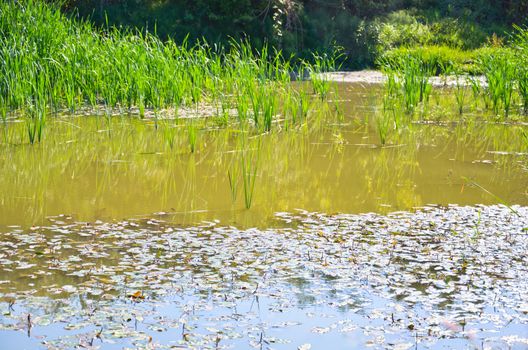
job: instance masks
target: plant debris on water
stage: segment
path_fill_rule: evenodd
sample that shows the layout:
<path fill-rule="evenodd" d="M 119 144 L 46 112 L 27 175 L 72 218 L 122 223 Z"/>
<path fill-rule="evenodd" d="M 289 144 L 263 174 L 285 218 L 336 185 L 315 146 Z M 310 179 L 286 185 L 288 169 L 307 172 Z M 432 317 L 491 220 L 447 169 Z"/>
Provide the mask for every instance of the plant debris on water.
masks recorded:
<path fill-rule="evenodd" d="M 295 349 L 328 348 L 339 349 L 363 347 L 395 349 L 426 348 L 522 348 L 528 345 L 528 207 L 489 206 L 426 207 L 414 212 L 398 212 L 390 214 L 332 215 L 304 212 L 276 214 L 283 228 L 267 229 L 239 229 L 214 222 L 188 227 L 157 219 L 86 223 L 64 216 L 50 218 L 49 226 L 4 229 L 0 245 L 0 299 L 2 344 L 11 337 L 22 344 L 52 349 L 73 348 L 119 348 L 126 347 L 204 349 Z"/>

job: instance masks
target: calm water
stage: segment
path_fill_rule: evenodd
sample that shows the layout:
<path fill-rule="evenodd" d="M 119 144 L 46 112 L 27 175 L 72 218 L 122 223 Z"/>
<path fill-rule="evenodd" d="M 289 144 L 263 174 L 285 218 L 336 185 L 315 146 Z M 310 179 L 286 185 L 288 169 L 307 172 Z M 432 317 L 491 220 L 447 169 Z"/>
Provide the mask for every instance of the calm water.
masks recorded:
<path fill-rule="evenodd" d="M 156 122 L 129 117 L 117 117 L 109 121 L 102 117 L 63 118 L 49 120 L 42 145 L 31 146 L 17 142 L 25 134 L 24 123 L 10 123 L 9 130 L 12 141 L 0 149 L 0 224 L 29 226 L 47 223 L 46 216 L 65 214 L 84 221 L 126 219 L 161 212 L 173 214 L 175 223 L 186 224 L 215 219 L 244 226 L 266 226 L 276 211 L 291 211 L 297 208 L 313 211 L 354 213 L 408 210 L 428 204 L 491 204 L 501 202 L 528 205 L 527 147 L 519 132 L 527 126 L 483 123 L 473 116 L 469 117 L 470 122 L 458 125 L 449 122 L 413 124 L 412 131 L 390 137 L 387 147 L 381 148 L 374 120 L 379 112 L 377 89 L 354 84 L 341 84 L 337 101 L 339 116 L 332 110 L 321 116 L 313 116 L 306 126 L 258 137 L 243 135 L 236 126 L 220 127 L 213 118 L 195 123 L 197 131 L 197 152 L 189 153 L 188 126 L 183 122 Z M 243 149 L 249 150 L 245 156 L 256 176 L 251 210 L 245 208 L 241 162 Z M 445 117 L 442 109 L 446 99 L 439 93 L 431 102 L 439 117 L 429 117 L 429 121 Z M 230 187 L 229 174 L 235 174 L 235 202 Z M 168 129 L 174 142 L 173 149 L 167 145 Z"/>
<path fill-rule="evenodd" d="M 447 113 L 453 101 L 445 91 L 437 90 L 427 111 L 407 129 L 392 133 L 382 148 L 376 122 L 382 112 L 378 87 L 342 83 L 328 107 L 315 106 L 307 123 L 287 128 L 282 122 L 272 133 L 260 135 L 240 129 L 237 123 L 223 125 L 214 117 L 197 120 L 141 120 L 132 116 L 114 117 L 90 116 L 49 118 L 43 144 L 30 146 L 24 141 L 25 122 L 13 121 L 2 127 L 0 160 L 0 349 L 64 348 L 289 349 L 528 349 L 528 206 L 528 143 L 521 136 L 528 128 L 524 123 L 485 122 L 477 110 L 464 114 L 462 123 L 452 122 L 462 117 Z M 197 133 L 197 152 L 190 153 L 189 135 L 192 129 Z M 251 208 L 245 207 L 249 195 Z"/>

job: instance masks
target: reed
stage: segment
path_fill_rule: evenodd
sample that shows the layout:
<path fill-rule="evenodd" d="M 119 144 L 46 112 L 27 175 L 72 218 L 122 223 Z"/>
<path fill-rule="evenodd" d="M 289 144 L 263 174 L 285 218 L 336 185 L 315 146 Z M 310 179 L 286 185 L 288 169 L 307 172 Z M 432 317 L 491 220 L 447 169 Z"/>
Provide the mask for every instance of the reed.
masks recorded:
<path fill-rule="evenodd" d="M 37 100 L 55 113 L 65 110 L 73 114 L 87 107 L 97 109 L 102 106 L 107 115 L 136 112 L 142 119 L 151 111 L 177 110 L 180 106 L 193 106 L 198 114 L 202 105 L 217 106 L 217 113 L 227 120 L 231 106 L 236 106 L 239 121 L 245 124 L 251 110 L 256 129 L 270 131 L 276 116 L 281 115 L 280 102 L 295 92 L 290 82 L 290 72 L 295 69 L 292 57 L 285 58 L 280 51 L 270 49 L 266 46 L 259 51 L 253 49 L 247 41 L 233 42 L 227 47 L 211 47 L 206 41 L 190 45 L 186 39 L 180 46 L 171 40 L 163 42 L 153 34 L 132 30 L 110 28 L 96 29 L 88 22 L 69 19 L 62 14 L 56 5 L 34 0 L 0 2 L 0 83 L 1 107 L 6 113 L 25 107 L 29 101 Z M 312 72 L 323 73 L 334 68 L 339 55 L 314 55 L 314 63 L 302 62 L 301 67 Z M 331 82 L 314 74 L 315 88 L 322 97 L 327 95 Z M 306 114 L 305 99 L 302 98 L 302 115 Z"/>
<path fill-rule="evenodd" d="M 390 114 L 384 111 L 377 116 L 376 121 L 377 130 L 381 145 L 383 146 L 386 144 L 390 129 L 391 123 L 391 118 Z"/>
<path fill-rule="evenodd" d="M 458 74 L 456 74 L 456 79 L 454 92 L 455 94 L 455 99 L 457 104 L 458 110 L 459 115 L 462 115 L 464 111 L 464 107 L 465 105 L 467 88 L 466 87 L 466 81 L 468 80 L 462 81 L 461 82 L 462 77 Z"/>
<path fill-rule="evenodd" d="M 321 54 L 317 53 L 312 54 L 312 63 L 308 62 L 304 62 L 304 66 L 300 73 L 304 76 L 304 71 L 308 72 L 314 93 L 318 95 L 323 100 L 327 97 L 331 89 L 331 82 L 326 72 L 330 72 L 339 67 L 338 62 L 343 55 L 341 48 L 337 47 L 330 53 Z"/>
<path fill-rule="evenodd" d="M 523 66 L 523 67 L 520 71 L 518 77 L 518 90 L 521 97 L 523 108 L 524 113 L 528 115 L 528 67 Z"/>
<path fill-rule="evenodd" d="M 163 138 L 170 149 L 173 149 L 175 145 L 177 133 L 177 128 L 175 124 L 170 122 L 171 121 L 167 120 L 163 124 L 162 130 Z"/>
<path fill-rule="evenodd" d="M 41 142 L 43 135 L 44 127 L 46 123 L 46 114 L 44 110 L 38 108 L 34 109 L 32 108 L 27 112 L 26 123 L 26 127 L 28 138 L 31 145 L 37 142 Z"/>
<path fill-rule="evenodd" d="M 515 63 L 505 55 L 498 53 L 498 54 L 487 56 L 480 60 L 480 64 L 488 83 L 487 92 L 491 101 L 493 110 L 497 116 L 502 108 L 505 117 L 508 117 L 510 111 L 516 78 L 517 70 Z"/>
<path fill-rule="evenodd" d="M 479 78 L 474 76 L 469 76 L 468 80 L 471 88 L 473 98 L 474 108 L 478 107 L 478 102 L 483 90 L 481 82 Z M 487 109 L 488 103 L 486 99 L 485 98 L 485 105 Z"/>
<path fill-rule="evenodd" d="M 262 102 L 263 106 L 263 126 L 265 131 L 271 131 L 273 119 L 276 113 L 277 105 L 277 101 L 275 92 L 268 90 L 265 95 Z"/>
<path fill-rule="evenodd" d="M 259 169 L 260 158 L 261 144 L 261 140 L 259 137 L 257 145 L 257 149 L 254 151 L 255 154 L 252 155 L 251 149 L 246 149 L 241 152 L 241 171 L 243 187 L 244 195 L 244 201 L 246 209 L 250 209 L 252 206 L 258 167 Z"/>
<path fill-rule="evenodd" d="M 198 135 L 198 131 L 194 121 L 191 120 L 188 125 L 188 140 L 189 146 L 191 153 L 194 153 L 196 149 L 197 139 Z"/>
<path fill-rule="evenodd" d="M 386 86 L 386 90 L 388 94 L 399 98 L 405 107 L 408 113 L 412 114 L 419 105 L 427 103 L 429 99 L 432 90 L 432 86 L 429 80 L 433 73 L 433 67 L 426 62 L 423 62 L 413 56 L 409 55 L 401 59 L 386 59 L 379 62 L 387 78 Z"/>

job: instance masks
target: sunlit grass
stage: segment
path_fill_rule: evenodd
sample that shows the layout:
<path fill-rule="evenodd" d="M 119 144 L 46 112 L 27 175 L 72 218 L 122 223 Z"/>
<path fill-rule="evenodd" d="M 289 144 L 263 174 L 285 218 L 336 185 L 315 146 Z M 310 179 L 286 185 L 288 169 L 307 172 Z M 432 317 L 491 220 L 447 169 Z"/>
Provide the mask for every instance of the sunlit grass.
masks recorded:
<path fill-rule="evenodd" d="M 30 144 L 42 139 L 45 115 L 63 113 L 76 114 L 89 108 L 96 115 L 101 109 L 107 117 L 116 114 L 134 114 L 142 118 L 149 116 L 154 117 L 157 125 L 158 119 L 168 117 L 164 111 L 178 111 L 182 107 L 194 109 L 196 115 L 201 115 L 203 106 L 210 106 L 226 123 L 232 108 L 238 110 L 238 119 L 244 124 L 250 116 L 256 129 L 270 132 L 277 118 L 282 119 L 292 108 L 279 102 L 294 98 L 297 93 L 290 83 L 290 75 L 295 68 L 292 58 L 285 58 L 280 51 L 272 50 L 265 46 L 258 52 L 246 42 L 232 42 L 229 47 L 210 46 L 206 41 L 192 45 L 185 42 L 180 46 L 171 40 L 163 42 L 153 34 L 112 28 L 96 29 L 89 23 L 66 18 L 56 6 L 37 1 L 29 0 L 21 2 L 1 2 L 0 7 L 0 98 L 0 115 L 4 121 L 9 115 L 20 116 L 21 109 L 28 111 L 28 137 Z M 333 69 L 336 56 L 314 56 L 314 63 L 298 62 L 297 67 L 319 73 Z M 322 96 L 326 95 L 330 83 L 314 76 L 314 84 L 322 83 L 323 87 L 313 89 Z M 301 120 L 307 113 L 307 97 L 301 96 L 301 105 Z M 190 136 L 192 151 L 195 137 Z"/>

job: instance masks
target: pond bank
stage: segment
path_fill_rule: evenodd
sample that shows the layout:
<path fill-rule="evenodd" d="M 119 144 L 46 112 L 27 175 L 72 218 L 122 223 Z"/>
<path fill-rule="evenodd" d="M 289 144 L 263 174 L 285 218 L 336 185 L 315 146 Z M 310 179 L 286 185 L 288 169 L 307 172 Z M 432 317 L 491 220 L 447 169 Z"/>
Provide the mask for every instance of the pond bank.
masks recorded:
<path fill-rule="evenodd" d="M 329 73 L 325 73 L 322 75 L 330 81 L 342 83 L 378 84 L 377 85 L 386 83 L 386 78 L 381 71 L 371 70 L 364 70 L 360 71 L 340 71 Z M 431 77 L 430 81 L 433 86 L 438 87 L 448 86 L 452 87 L 457 85 L 457 81 L 455 77 L 449 76 L 451 77 Z M 486 80 L 484 76 L 473 77 L 480 81 L 481 86 L 486 86 Z M 459 84 L 468 85 L 467 76 L 462 75 Z"/>

